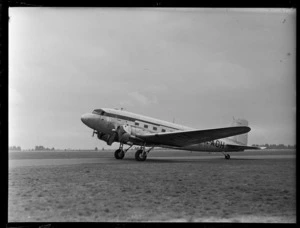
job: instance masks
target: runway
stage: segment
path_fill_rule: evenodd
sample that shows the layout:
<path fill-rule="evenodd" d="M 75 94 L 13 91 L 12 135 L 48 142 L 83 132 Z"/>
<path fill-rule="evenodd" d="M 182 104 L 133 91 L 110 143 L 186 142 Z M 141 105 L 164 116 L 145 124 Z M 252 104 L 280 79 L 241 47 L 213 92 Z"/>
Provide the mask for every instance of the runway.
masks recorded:
<path fill-rule="evenodd" d="M 9 167 L 35 166 L 61 165 L 83 164 L 96 163 L 100 164 L 103 163 L 111 164 L 109 163 L 134 162 L 138 162 L 134 160 L 134 153 L 133 151 L 127 153 L 125 158 L 122 160 L 116 160 L 114 157 L 113 152 L 99 152 L 99 154 L 94 154 L 93 158 L 88 158 L 84 157 L 80 158 L 72 158 L 72 152 L 64 152 L 70 155 L 64 157 L 55 159 L 51 158 L 44 159 L 40 158 L 30 159 L 22 157 L 9 160 Z M 206 155 L 209 153 L 196 154 L 198 153 L 192 153 L 194 154 L 189 156 L 185 156 L 184 152 L 172 152 L 168 157 L 166 153 L 164 153 L 161 156 L 158 151 L 154 155 L 150 154 L 145 162 L 149 161 L 153 162 L 158 161 L 167 161 L 172 162 L 177 161 L 194 162 L 200 160 L 209 160 L 213 159 L 222 160 L 223 156 L 221 153 L 212 155 Z M 256 159 L 256 160 L 265 159 L 296 159 L 296 153 L 287 152 L 278 154 L 274 153 L 266 153 L 256 154 L 256 152 L 248 152 L 243 154 L 239 153 L 232 153 L 230 160 L 247 160 L 247 159 L 251 160 Z M 30 157 L 35 157 L 34 154 Z M 44 151 L 39 153 L 45 153 Z M 185 152 L 186 154 L 189 152 Z"/>
<path fill-rule="evenodd" d="M 9 222 L 136 222 L 140 221 L 173 222 L 271 222 L 292 223 L 296 221 L 296 150 L 256 152 L 252 151 L 241 153 L 231 153 L 231 160 L 226 160 L 222 154 L 214 153 L 192 153 L 184 151 L 174 151 L 152 151 L 145 162 L 139 162 L 134 159 L 134 151 L 129 151 L 123 160 L 115 160 L 113 151 L 67 152 L 14 152 L 9 154 L 9 208 L 8 212 Z"/>
<path fill-rule="evenodd" d="M 78 159 L 80 158 L 60 159 L 27 159 L 13 160 L 9 160 L 9 167 L 36 166 L 45 166 L 54 165 L 56 166 L 61 165 L 84 164 L 94 163 L 98 164 L 105 163 L 110 164 L 114 163 L 129 162 L 138 162 L 131 158 L 127 158 L 123 160 L 117 160 L 114 158 L 109 158 L 105 157 L 103 158 L 99 158 L 95 159 L 91 158 L 84 158 Z M 183 157 L 149 157 L 146 162 L 164 161 L 168 162 L 181 161 L 190 162 L 194 162 L 200 160 L 209 160 L 214 159 L 219 160 L 224 158 L 213 156 L 206 156 L 196 157 L 198 156 L 190 157 Z M 245 156 L 235 156 L 229 160 L 251 160 L 256 159 L 254 160 L 269 159 L 295 159 L 295 155 L 249 155 Z"/>

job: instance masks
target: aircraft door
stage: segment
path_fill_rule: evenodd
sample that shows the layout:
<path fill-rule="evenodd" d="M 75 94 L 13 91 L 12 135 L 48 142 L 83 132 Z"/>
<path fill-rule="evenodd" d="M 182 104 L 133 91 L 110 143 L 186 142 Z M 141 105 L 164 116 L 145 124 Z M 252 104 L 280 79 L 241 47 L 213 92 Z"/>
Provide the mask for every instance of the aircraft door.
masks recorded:
<path fill-rule="evenodd" d="M 144 123 L 140 121 L 136 121 L 134 122 L 133 133 L 135 135 L 140 135 L 144 134 L 144 127 L 143 129 Z"/>
<path fill-rule="evenodd" d="M 131 127 L 131 134 L 135 136 L 136 134 L 136 127 L 134 122 L 133 125 Z"/>

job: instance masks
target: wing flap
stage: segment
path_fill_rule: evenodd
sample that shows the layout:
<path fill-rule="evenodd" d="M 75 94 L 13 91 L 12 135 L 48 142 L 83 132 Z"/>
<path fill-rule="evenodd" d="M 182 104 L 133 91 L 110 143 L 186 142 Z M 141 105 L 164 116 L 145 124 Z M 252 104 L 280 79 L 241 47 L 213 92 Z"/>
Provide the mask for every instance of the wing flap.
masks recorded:
<path fill-rule="evenodd" d="M 196 144 L 217 139 L 224 138 L 249 132 L 251 129 L 245 126 L 235 126 L 237 127 L 232 127 L 213 129 L 201 130 L 181 131 L 161 133 L 141 135 L 137 136 L 146 142 L 146 143 L 172 146 L 181 147 L 189 145 Z"/>

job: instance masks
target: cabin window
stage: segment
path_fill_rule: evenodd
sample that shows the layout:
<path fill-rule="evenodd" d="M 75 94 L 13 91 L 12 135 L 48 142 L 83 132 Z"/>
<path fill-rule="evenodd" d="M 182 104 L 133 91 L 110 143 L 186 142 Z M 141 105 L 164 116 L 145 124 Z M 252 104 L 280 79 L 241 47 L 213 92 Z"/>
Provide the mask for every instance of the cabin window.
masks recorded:
<path fill-rule="evenodd" d="M 166 132 L 166 130 L 164 129 L 162 129 L 162 132 Z"/>
<path fill-rule="evenodd" d="M 157 130 L 157 127 L 153 127 L 153 130 Z"/>
<path fill-rule="evenodd" d="M 135 125 L 138 126 L 139 126 L 139 123 L 135 122 Z"/>
<path fill-rule="evenodd" d="M 148 125 L 144 125 L 144 128 L 148 128 Z"/>

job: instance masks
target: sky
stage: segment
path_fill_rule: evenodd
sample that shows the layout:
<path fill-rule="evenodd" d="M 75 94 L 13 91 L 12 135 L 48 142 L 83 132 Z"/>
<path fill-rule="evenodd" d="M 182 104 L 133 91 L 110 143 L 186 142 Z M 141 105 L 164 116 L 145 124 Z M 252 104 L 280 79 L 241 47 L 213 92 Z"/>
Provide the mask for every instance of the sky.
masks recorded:
<path fill-rule="evenodd" d="M 247 119 L 251 128 L 248 139 L 248 144 L 296 144 L 296 11 L 292 9 L 255 9 L 147 8 L 25 8 L 9 8 L 9 146 L 20 146 L 24 149 L 30 149 L 38 145 L 51 148 L 69 148 L 73 149 L 108 148 L 105 142 L 92 137 L 92 131 L 79 120 L 82 114 L 101 108 L 123 108 L 128 111 L 196 128 L 203 129 L 226 127 L 230 125 L 233 117 Z"/>

